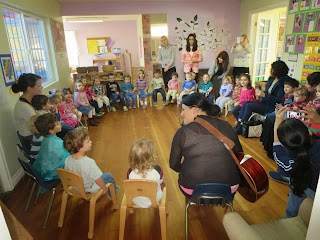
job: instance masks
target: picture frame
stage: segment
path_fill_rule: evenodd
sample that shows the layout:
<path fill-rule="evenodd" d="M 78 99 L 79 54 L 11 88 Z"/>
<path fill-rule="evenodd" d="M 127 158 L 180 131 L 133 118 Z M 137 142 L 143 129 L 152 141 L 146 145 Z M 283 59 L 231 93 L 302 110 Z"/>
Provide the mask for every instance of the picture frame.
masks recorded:
<path fill-rule="evenodd" d="M 295 47 L 295 53 L 304 53 L 305 44 L 307 36 L 306 34 L 298 34 L 297 36 L 296 34 Z"/>
<path fill-rule="evenodd" d="M 11 54 L 0 54 L 0 61 L 1 69 L 5 83 L 6 88 L 7 87 L 12 85 L 15 83 L 16 79 L 13 63 L 12 59 Z"/>

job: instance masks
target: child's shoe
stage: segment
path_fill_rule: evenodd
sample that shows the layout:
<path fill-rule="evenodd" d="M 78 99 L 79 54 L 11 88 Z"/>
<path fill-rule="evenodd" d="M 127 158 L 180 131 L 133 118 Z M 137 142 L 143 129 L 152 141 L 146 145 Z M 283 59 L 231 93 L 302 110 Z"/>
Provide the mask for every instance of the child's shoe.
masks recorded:
<path fill-rule="evenodd" d="M 163 101 L 163 105 L 165 106 L 166 105 L 166 101 Z"/>
<path fill-rule="evenodd" d="M 168 106 L 170 102 L 168 101 L 167 100 L 164 104 L 164 106 Z"/>
<path fill-rule="evenodd" d="M 136 106 L 134 104 L 132 108 L 135 109 L 136 109 Z"/>
<path fill-rule="evenodd" d="M 118 195 L 120 191 L 120 186 L 118 185 L 116 185 L 116 190 L 115 188 L 116 195 Z M 107 191 L 108 197 L 111 201 L 112 199 L 112 197 L 110 192 L 108 188 L 108 193 Z"/>
<path fill-rule="evenodd" d="M 154 102 L 153 105 L 154 106 L 156 107 L 157 106 L 157 102 Z"/>
<path fill-rule="evenodd" d="M 112 112 L 116 112 L 117 111 L 115 107 L 112 107 L 111 110 Z"/>
<path fill-rule="evenodd" d="M 93 120 L 95 119 L 91 118 L 90 117 L 89 122 L 90 126 L 98 126 L 98 123 Z"/>
<path fill-rule="evenodd" d="M 97 112 L 95 116 L 97 117 L 100 117 L 104 115 L 104 112 L 99 112 L 98 114 Z"/>
<path fill-rule="evenodd" d="M 173 98 L 170 103 L 174 103 L 175 101 Z"/>
<path fill-rule="evenodd" d="M 123 111 L 126 112 L 128 111 L 128 108 L 125 106 L 123 106 Z"/>
<path fill-rule="evenodd" d="M 131 106 L 129 106 L 128 108 L 130 111 L 131 107 Z"/>
<path fill-rule="evenodd" d="M 143 104 L 142 109 L 145 110 L 147 106 L 146 104 Z"/>

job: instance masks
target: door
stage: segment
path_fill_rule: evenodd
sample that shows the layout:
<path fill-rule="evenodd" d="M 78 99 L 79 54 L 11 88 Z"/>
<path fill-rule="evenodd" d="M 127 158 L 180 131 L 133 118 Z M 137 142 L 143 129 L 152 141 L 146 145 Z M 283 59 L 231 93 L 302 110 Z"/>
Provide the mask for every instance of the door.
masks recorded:
<path fill-rule="evenodd" d="M 275 9 L 269 11 L 258 13 L 256 25 L 255 44 L 255 50 L 253 62 L 253 79 L 256 81 L 260 81 L 267 80 L 270 74 L 270 64 L 276 60 L 277 48 L 277 43 L 279 24 L 279 10 Z"/>

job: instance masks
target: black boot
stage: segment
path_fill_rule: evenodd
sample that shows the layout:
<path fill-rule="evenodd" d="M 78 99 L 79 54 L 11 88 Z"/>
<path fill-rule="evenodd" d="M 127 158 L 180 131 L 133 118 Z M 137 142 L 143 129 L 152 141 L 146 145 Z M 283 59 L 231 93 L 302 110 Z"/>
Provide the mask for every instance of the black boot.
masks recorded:
<path fill-rule="evenodd" d="M 93 120 L 96 124 L 100 124 L 100 121 L 98 121 L 96 116 L 95 116 L 92 118 Z"/>
<path fill-rule="evenodd" d="M 94 120 L 93 118 L 90 118 L 89 121 L 90 126 L 98 126 L 98 125 Z"/>
<path fill-rule="evenodd" d="M 236 133 L 239 135 L 242 133 L 242 124 L 239 120 L 234 128 Z"/>

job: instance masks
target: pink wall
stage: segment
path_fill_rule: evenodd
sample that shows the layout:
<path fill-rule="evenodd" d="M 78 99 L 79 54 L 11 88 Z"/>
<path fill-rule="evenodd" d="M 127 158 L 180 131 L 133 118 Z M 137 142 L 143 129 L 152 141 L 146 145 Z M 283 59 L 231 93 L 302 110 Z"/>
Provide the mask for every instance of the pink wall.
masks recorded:
<path fill-rule="evenodd" d="M 91 66 L 94 55 L 87 52 L 87 45 L 86 38 L 103 37 L 111 37 L 114 42 L 113 47 L 120 48 L 123 50 L 128 50 L 132 55 L 132 61 L 134 66 L 139 65 L 138 52 L 138 48 L 135 46 L 138 46 L 137 30 L 137 26 L 136 21 L 132 20 L 133 21 L 117 21 L 98 23 L 64 23 L 64 29 L 67 31 L 76 31 L 77 40 L 79 49 L 79 60 L 80 66 Z"/>
<path fill-rule="evenodd" d="M 178 17 L 189 22 L 197 13 L 200 27 L 203 27 L 208 21 L 217 27 L 229 30 L 232 34 L 232 40 L 228 43 L 230 47 L 226 50 L 229 54 L 232 62 L 233 57 L 230 53 L 231 44 L 239 34 L 240 20 L 240 0 L 208 0 L 206 1 L 195 1 L 173 2 L 109 2 L 77 3 L 76 5 L 72 3 L 61 3 L 61 12 L 62 16 L 89 15 L 96 15 L 141 14 L 166 13 L 168 17 L 169 39 L 172 44 L 175 44 L 175 40 L 176 34 L 174 29 L 176 26 L 180 26 L 176 19 Z M 200 68 L 209 68 L 220 49 L 216 50 L 218 51 L 208 50 L 204 51 L 204 61 L 200 64 Z M 177 49 L 176 54 L 176 61 L 177 71 L 181 77 L 182 75 L 182 65 L 180 61 L 180 53 Z M 128 38 L 127 32 L 128 28 L 119 29 L 122 34 L 123 38 Z"/>

